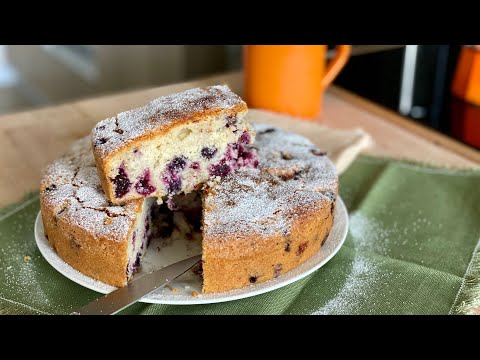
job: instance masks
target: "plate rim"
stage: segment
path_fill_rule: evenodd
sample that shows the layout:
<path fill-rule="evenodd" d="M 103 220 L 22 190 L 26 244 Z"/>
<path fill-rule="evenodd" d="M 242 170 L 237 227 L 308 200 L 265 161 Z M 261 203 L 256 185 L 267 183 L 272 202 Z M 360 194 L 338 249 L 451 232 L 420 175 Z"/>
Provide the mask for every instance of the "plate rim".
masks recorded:
<path fill-rule="evenodd" d="M 326 257 L 311 266 L 307 269 L 282 281 L 277 279 L 273 279 L 257 284 L 251 286 L 251 291 L 244 291 L 238 294 L 227 295 L 230 292 L 240 291 L 245 288 L 236 289 L 225 291 L 226 296 L 218 297 L 222 293 L 208 294 L 203 294 L 199 297 L 192 296 L 192 299 L 165 299 L 158 297 L 153 298 L 148 295 L 138 301 L 143 303 L 154 304 L 179 305 L 196 305 L 218 303 L 232 301 L 255 296 L 275 290 L 300 280 L 316 271 L 330 261 L 337 253 L 343 245 L 347 237 L 349 225 L 349 218 L 347 209 L 340 195 L 337 195 L 333 228 L 339 215 L 344 217 L 345 226 L 340 231 L 340 239 L 338 243 Z M 94 279 L 80 272 L 67 263 L 53 250 L 43 232 L 43 223 L 40 210 L 37 215 L 34 227 L 35 242 L 40 252 L 49 265 L 68 279 L 84 287 L 101 294 L 107 294 L 117 288 Z M 294 269 L 282 275 L 286 275 L 302 266 L 308 266 L 308 263 L 316 261 L 313 255 L 312 257 Z M 109 291 L 98 290 L 100 289 L 94 286 L 95 282 Z M 58 266 L 56 262 L 60 262 L 63 266 Z M 209 297 L 209 295 L 214 295 L 217 297 Z M 334 235 L 330 232 L 329 237 Z M 256 289 L 255 286 L 261 287 Z"/>

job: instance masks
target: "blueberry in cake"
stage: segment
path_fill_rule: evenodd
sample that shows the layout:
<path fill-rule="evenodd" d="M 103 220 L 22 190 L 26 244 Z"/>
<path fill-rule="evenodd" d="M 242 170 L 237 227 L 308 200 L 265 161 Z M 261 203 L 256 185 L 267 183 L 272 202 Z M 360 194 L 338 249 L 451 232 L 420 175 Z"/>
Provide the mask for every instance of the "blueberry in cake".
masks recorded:
<path fill-rule="evenodd" d="M 116 116 L 99 122 L 92 131 L 92 142 L 95 159 L 101 183 L 106 196 L 112 203 L 121 204 L 131 200 L 155 196 L 159 201 L 166 198 L 170 205 L 172 196 L 181 193 L 188 193 L 200 187 L 208 181 L 217 180 L 244 166 L 255 167 L 259 164 L 254 151 L 246 147 L 253 142 L 255 135 L 251 127 L 246 120 L 247 107 L 244 101 L 226 86 L 212 86 L 204 89 L 196 88 L 181 93 L 160 97 L 143 107 L 120 113 Z"/>

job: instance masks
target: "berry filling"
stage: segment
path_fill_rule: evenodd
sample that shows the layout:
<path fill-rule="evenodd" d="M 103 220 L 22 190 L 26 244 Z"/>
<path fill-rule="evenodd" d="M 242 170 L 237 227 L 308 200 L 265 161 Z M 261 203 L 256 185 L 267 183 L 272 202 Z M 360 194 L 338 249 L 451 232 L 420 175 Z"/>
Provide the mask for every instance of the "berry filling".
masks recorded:
<path fill-rule="evenodd" d="M 165 184 L 167 188 L 168 195 L 170 196 L 180 191 L 182 185 L 182 181 L 179 175 L 180 172 L 185 168 L 186 164 L 186 159 L 183 157 L 175 157 L 167 166 L 167 170 L 166 170 L 162 179 Z"/>
<path fill-rule="evenodd" d="M 259 163 L 257 157 L 256 150 L 248 147 L 252 140 L 249 131 L 244 131 L 235 143 L 228 143 L 223 156 L 219 156 L 219 148 L 212 146 L 205 146 L 200 150 L 197 158 L 190 159 L 183 155 L 176 156 L 166 164 L 165 168 L 158 178 L 154 168 L 150 167 L 142 170 L 138 173 L 130 174 L 135 179 L 132 183 L 123 162 L 119 168 L 116 177 L 110 179 L 114 185 L 114 192 L 117 199 L 123 198 L 131 191 L 144 197 L 159 196 L 166 196 L 166 203 L 171 210 L 175 209 L 175 203 L 169 200 L 174 196 L 183 192 L 187 193 L 199 189 L 209 176 L 216 177 L 225 177 L 241 167 L 257 167 Z M 141 150 L 136 147 L 132 152 L 137 156 L 141 156 Z M 157 194 L 160 188 L 164 188 L 161 194 Z M 229 120 L 234 121 L 234 117 Z M 211 159 L 215 159 L 213 164 Z"/>
<path fill-rule="evenodd" d="M 308 246 L 308 242 L 305 242 L 299 245 L 296 255 L 297 254 L 299 256 L 306 250 Z"/>
<path fill-rule="evenodd" d="M 210 166 L 209 171 L 210 175 L 223 177 L 233 172 L 240 167 L 251 167 L 256 168 L 259 164 L 256 154 L 255 149 L 247 149 L 244 145 L 249 144 L 251 140 L 250 133 L 244 132 L 240 138 L 238 143 L 229 144 L 224 158 L 217 163 Z"/>
<path fill-rule="evenodd" d="M 251 141 L 251 137 L 249 133 L 245 131 L 244 131 L 241 136 L 239 140 L 240 143 L 248 145 Z"/>
<path fill-rule="evenodd" d="M 151 237 L 151 229 L 152 211 L 154 204 L 154 199 L 146 199 L 143 205 L 143 209 L 139 219 L 137 219 L 137 223 L 134 229 L 130 240 L 128 244 L 129 262 L 128 260 L 126 271 L 127 278 L 129 278 L 139 269 L 140 265 L 141 259 L 145 252 Z"/>
<path fill-rule="evenodd" d="M 131 186 L 131 182 L 130 182 L 126 172 L 125 169 L 124 165 L 122 164 L 119 169 L 118 175 L 113 179 L 111 179 L 115 186 L 115 197 L 117 198 L 121 198 L 125 196 L 129 191 Z"/>
<path fill-rule="evenodd" d="M 99 145 L 105 144 L 107 141 L 107 139 L 106 138 L 101 138 L 97 140 L 96 143 L 97 147 Z"/>
<path fill-rule="evenodd" d="M 226 118 L 226 127 L 228 128 L 236 125 L 238 120 L 236 114 L 231 114 L 233 115 L 228 115 Z"/>
<path fill-rule="evenodd" d="M 135 188 L 137 192 L 138 193 L 144 196 L 147 196 L 154 192 L 157 189 L 150 183 L 151 179 L 151 176 L 150 171 L 151 170 L 147 169 L 142 176 L 139 181 L 135 184 Z"/>
<path fill-rule="evenodd" d="M 182 171 L 185 167 L 186 163 L 186 159 L 183 157 L 175 157 L 167 166 L 168 170 L 172 172 L 178 172 Z"/>
<path fill-rule="evenodd" d="M 201 154 L 204 158 L 209 159 L 211 159 L 216 153 L 217 152 L 217 148 L 213 147 L 214 148 L 205 147 L 201 150 Z"/>

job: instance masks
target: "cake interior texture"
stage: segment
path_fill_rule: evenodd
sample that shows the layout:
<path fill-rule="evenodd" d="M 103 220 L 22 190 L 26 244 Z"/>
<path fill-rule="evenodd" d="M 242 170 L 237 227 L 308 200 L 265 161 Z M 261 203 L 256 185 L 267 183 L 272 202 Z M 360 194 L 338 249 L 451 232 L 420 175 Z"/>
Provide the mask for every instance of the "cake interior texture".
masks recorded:
<path fill-rule="evenodd" d="M 134 224 L 133 230 L 130 237 L 127 241 L 127 248 L 128 260 L 126 270 L 127 282 L 131 277 L 139 268 L 141 260 L 147 249 L 152 232 L 152 214 L 154 210 L 155 199 L 149 198 L 142 203 L 142 209 L 138 214 Z"/>

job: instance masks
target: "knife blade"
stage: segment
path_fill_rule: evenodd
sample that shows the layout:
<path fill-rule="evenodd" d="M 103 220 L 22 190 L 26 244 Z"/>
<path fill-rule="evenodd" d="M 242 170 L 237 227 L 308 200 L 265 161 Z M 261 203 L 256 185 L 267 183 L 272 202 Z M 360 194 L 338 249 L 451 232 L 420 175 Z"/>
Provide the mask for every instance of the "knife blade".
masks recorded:
<path fill-rule="evenodd" d="M 71 315 L 111 315 L 115 314 L 159 288 L 163 287 L 173 280 L 177 278 L 201 261 L 201 255 L 196 255 L 163 268 L 159 269 L 133 280 L 125 287 L 119 288 L 104 296 L 99 298 L 79 309 L 71 313 Z"/>

